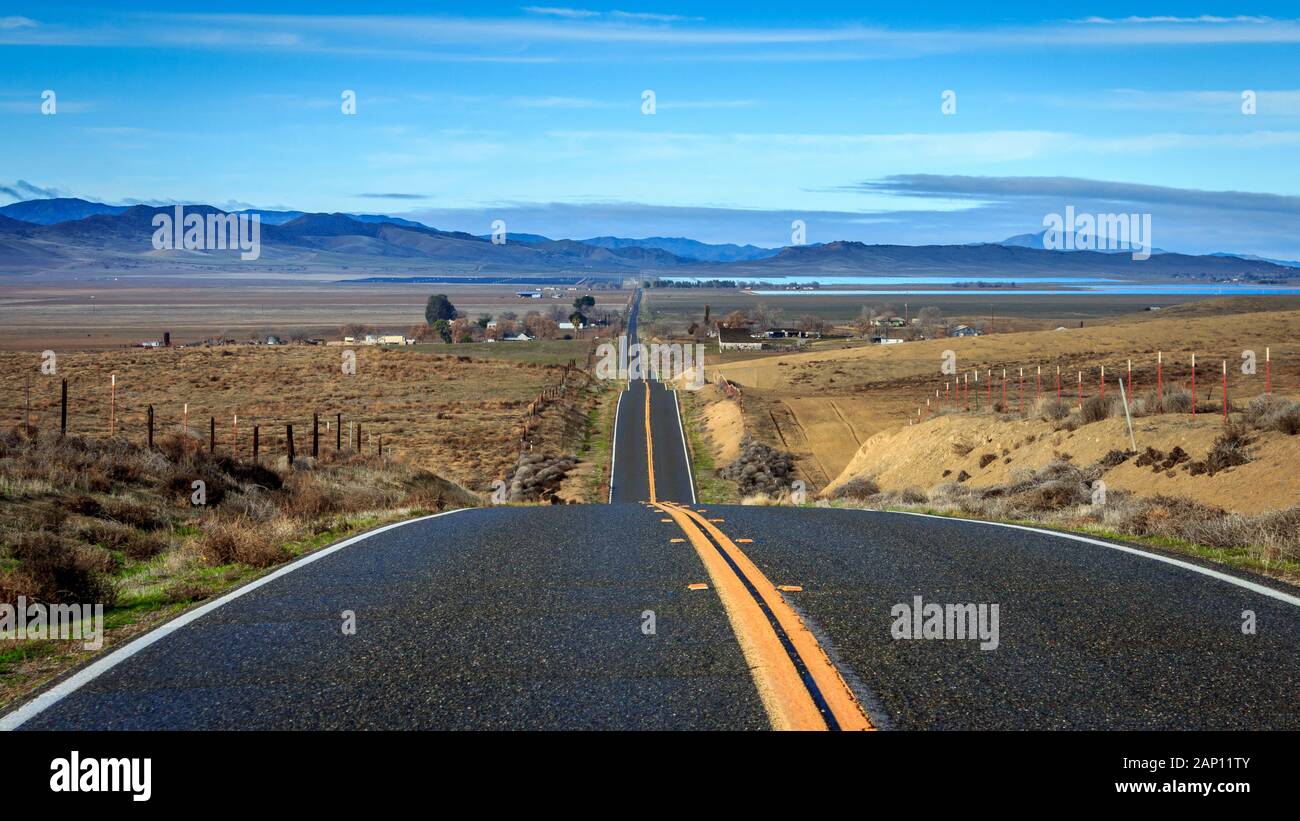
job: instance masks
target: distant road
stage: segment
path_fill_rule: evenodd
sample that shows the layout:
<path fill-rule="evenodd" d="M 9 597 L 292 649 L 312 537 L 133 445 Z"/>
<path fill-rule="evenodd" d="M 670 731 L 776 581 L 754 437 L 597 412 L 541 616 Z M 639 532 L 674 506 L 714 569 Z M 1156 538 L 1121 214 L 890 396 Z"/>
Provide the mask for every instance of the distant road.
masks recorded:
<path fill-rule="evenodd" d="M 659 500 L 693 503 L 695 498 L 692 474 L 676 393 L 659 381 L 637 379 L 630 382 L 618 399 L 612 458 L 610 503 Z M 629 349 L 639 341 L 637 326 L 641 298 L 638 291 L 629 314 L 627 333 Z M 654 483 L 653 494 L 650 484 L 652 476 Z"/>

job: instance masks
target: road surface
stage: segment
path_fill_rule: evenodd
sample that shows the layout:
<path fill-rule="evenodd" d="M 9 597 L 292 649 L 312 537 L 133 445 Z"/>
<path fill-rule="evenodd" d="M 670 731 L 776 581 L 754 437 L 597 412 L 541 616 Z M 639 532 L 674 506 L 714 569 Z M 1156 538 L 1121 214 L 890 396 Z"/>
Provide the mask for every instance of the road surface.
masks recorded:
<path fill-rule="evenodd" d="M 637 381 L 620 397 L 610 505 L 458 510 L 388 527 L 322 551 L 187 614 L 117 650 L 0 720 L 4 729 L 263 729 L 272 728 L 489 729 L 1300 729 L 1300 598 L 1272 584 L 1112 544 L 1030 529 L 898 513 L 810 508 L 697 505 L 674 395 L 661 384 Z M 977 638 L 899 638 L 896 607 L 922 603 L 998 606 L 996 649 Z M 355 632 L 344 631 L 346 614 L 355 616 Z"/>

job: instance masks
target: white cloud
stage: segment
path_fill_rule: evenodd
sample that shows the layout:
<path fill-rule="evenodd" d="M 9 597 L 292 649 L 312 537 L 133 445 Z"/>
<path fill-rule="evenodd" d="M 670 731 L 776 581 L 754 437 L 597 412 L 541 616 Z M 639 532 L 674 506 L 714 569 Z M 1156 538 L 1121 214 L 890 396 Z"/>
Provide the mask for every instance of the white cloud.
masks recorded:
<path fill-rule="evenodd" d="M 580 9 L 561 7 L 544 7 L 530 6 L 523 9 L 526 13 L 548 16 L 553 16 L 571 19 L 579 19 L 586 18 L 597 17 L 601 14 L 595 11 Z"/>

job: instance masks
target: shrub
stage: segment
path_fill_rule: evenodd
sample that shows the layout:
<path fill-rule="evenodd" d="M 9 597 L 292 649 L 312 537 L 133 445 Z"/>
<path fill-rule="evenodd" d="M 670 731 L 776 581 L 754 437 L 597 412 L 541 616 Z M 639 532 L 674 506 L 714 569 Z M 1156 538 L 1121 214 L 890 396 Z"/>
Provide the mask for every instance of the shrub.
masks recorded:
<path fill-rule="evenodd" d="M 1260 430 L 1275 430 L 1288 435 L 1300 435 L 1300 403 L 1269 395 L 1261 395 L 1252 399 L 1245 409 L 1244 418 L 1249 425 Z"/>
<path fill-rule="evenodd" d="M 200 539 L 200 548 L 204 556 L 213 564 L 227 564 L 236 562 L 256 567 L 268 567 L 288 559 L 288 554 L 278 538 L 277 529 L 242 517 L 218 516 L 207 522 Z"/>
<path fill-rule="evenodd" d="M 1182 387 L 1175 386 L 1166 388 L 1163 399 L 1163 408 L 1165 413 L 1190 413 L 1192 408 L 1192 394 Z"/>
<path fill-rule="evenodd" d="M 9 554 L 21 564 L 0 581 L 0 592 L 6 601 L 14 601 L 20 594 L 34 600 L 52 603 L 101 603 L 109 607 L 116 601 L 116 589 L 106 574 L 112 569 L 112 557 L 103 549 L 87 546 L 62 536 L 45 531 L 21 535 L 10 545 Z"/>
<path fill-rule="evenodd" d="M 1082 424 L 1089 424 L 1105 420 L 1111 415 L 1112 403 L 1098 395 L 1086 399 L 1082 405 L 1081 414 Z"/>
<path fill-rule="evenodd" d="M 844 483 L 833 492 L 832 497 L 853 500 L 864 500 L 880 493 L 880 489 L 877 483 L 870 477 L 856 477 Z"/>
<path fill-rule="evenodd" d="M 1224 432 L 1216 439 L 1204 461 L 1206 472 L 1212 475 L 1229 467 L 1245 464 L 1251 461 L 1247 449 L 1250 440 L 1241 426 L 1234 422 L 1226 426 Z"/>
<path fill-rule="evenodd" d="M 1054 397 L 1043 397 L 1038 400 L 1034 413 L 1039 418 L 1046 421 L 1060 421 L 1065 419 L 1070 415 L 1071 409 L 1069 404 L 1062 400 Z"/>

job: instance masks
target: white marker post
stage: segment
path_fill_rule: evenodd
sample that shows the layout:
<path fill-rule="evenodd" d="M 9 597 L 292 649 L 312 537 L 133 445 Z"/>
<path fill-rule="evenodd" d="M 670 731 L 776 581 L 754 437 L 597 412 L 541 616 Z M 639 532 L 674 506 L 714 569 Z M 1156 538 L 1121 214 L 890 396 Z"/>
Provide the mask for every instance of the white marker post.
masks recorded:
<path fill-rule="evenodd" d="M 1137 452 L 1128 400 L 1123 379 L 1117 379 L 1120 389 L 1122 402 L 1124 406 L 1128 431 L 1130 438 L 1131 448 L 1131 452 Z"/>

